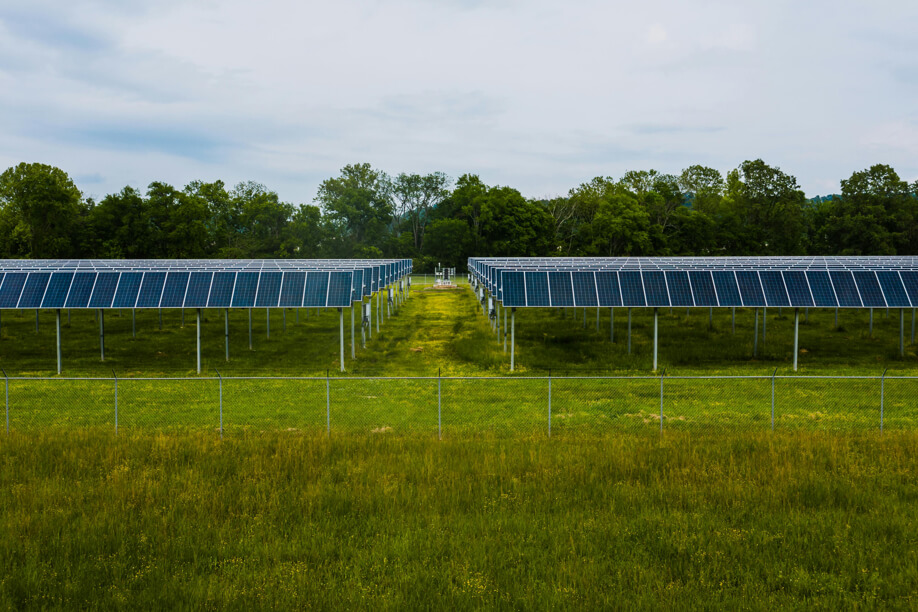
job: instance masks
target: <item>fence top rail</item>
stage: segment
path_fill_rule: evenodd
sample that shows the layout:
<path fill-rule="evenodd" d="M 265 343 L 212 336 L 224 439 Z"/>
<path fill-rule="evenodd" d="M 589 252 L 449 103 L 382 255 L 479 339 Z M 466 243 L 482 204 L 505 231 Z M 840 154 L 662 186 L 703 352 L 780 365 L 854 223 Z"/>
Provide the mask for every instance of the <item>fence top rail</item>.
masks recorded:
<path fill-rule="evenodd" d="M 899 375 L 773 375 L 724 375 L 706 376 L 700 375 L 632 376 L 359 376 L 224 376 L 121 377 L 9 376 L 6 381 L 107 381 L 111 382 L 146 381 L 216 381 L 253 380 L 276 381 L 392 381 L 431 381 L 436 380 L 477 381 L 511 381 L 618 380 L 657 381 L 662 378 L 669 380 L 770 380 L 774 379 L 791 380 L 918 380 L 918 376 Z"/>

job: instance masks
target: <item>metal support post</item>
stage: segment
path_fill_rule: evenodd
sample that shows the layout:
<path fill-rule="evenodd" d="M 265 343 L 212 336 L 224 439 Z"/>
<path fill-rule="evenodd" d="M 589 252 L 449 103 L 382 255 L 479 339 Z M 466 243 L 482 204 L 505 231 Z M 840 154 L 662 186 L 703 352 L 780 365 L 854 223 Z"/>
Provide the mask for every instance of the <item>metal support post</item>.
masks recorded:
<path fill-rule="evenodd" d="M 197 373 L 200 374 L 201 372 L 201 309 L 197 307 L 196 312 L 196 344 L 197 366 Z"/>
<path fill-rule="evenodd" d="M 56 344 L 57 366 L 57 373 L 61 375 L 62 369 L 61 337 L 61 320 L 60 311 L 58 308 L 56 311 Z"/>
<path fill-rule="evenodd" d="M 614 306 L 610 310 L 610 342 L 614 344 Z"/>
<path fill-rule="evenodd" d="M 340 371 L 343 372 L 345 371 L 344 357 L 344 323 L 343 308 L 338 308 L 339 315 L 340 341 Z"/>
<path fill-rule="evenodd" d="M 248 310 L 248 329 L 249 351 L 253 350 L 252 326 L 252 310 L 250 307 Z"/>
<path fill-rule="evenodd" d="M 794 371 L 796 372 L 798 368 L 798 357 L 799 351 L 798 347 L 799 327 L 799 308 L 795 308 L 794 313 L 794 344 L 793 367 Z"/>
<path fill-rule="evenodd" d="M 873 308 L 869 308 L 869 326 L 868 330 L 869 332 L 868 337 L 872 339 L 873 325 Z"/>
<path fill-rule="evenodd" d="M 266 334 L 267 338 L 270 338 L 270 309 L 266 307 Z"/>
<path fill-rule="evenodd" d="M 132 338 L 136 338 L 136 309 L 131 308 L 132 318 Z"/>
<path fill-rule="evenodd" d="M 600 330 L 600 310 L 598 306 L 596 309 L 596 331 L 599 332 Z"/>
<path fill-rule="evenodd" d="M 515 363 L 515 308 L 511 308 L 511 356 L 510 371 L 513 372 Z"/>
<path fill-rule="evenodd" d="M 101 361 L 105 362 L 104 361 L 105 355 L 104 330 L 104 311 L 101 309 L 98 310 L 99 318 L 100 342 Z"/>
<path fill-rule="evenodd" d="M 736 310 L 735 305 L 732 309 L 731 326 L 732 324 L 732 334 L 735 335 L 736 331 Z"/>
<path fill-rule="evenodd" d="M 503 351 L 505 355 L 507 352 L 507 310 L 508 309 L 504 308 L 504 317 L 503 340 Z"/>
<path fill-rule="evenodd" d="M 899 345 L 900 351 L 900 357 L 904 357 L 904 308 L 900 308 L 900 341 Z"/>
<path fill-rule="evenodd" d="M 916 318 L 916 309 L 912 308 L 911 334 L 911 343 L 914 344 L 915 342 Z"/>
<path fill-rule="evenodd" d="M 658 355 L 658 308 L 654 308 L 654 336 L 653 359 L 653 371 L 657 371 Z"/>
<path fill-rule="evenodd" d="M 709 329 L 713 329 L 713 307 L 709 307 Z"/>
<path fill-rule="evenodd" d="M 228 313 L 228 309 L 224 309 L 225 317 L 225 359 L 228 363 L 229 359 L 229 334 Z"/>
<path fill-rule="evenodd" d="M 376 318 L 377 328 L 377 334 L 379 334 L 380 330 L 382 315 L 382 302 L 383 298 L 381 289 L 378 289 L 377 294 L 377 314 Z"/>
<path fill-rule="evenodd" d="M 35 330 L 37 334 L 39 331 L 39 309 L 35 309 Z"/>
<path fill-rule="evenodd" d="M 632 317 L 632 310 L 629 306 L 628 310 L 628 314 L 627 337 L 627 353 L 631 355 L 631 339 Z"/>
<path fill-rule="evenodd" d="M 355 308 L 353 302 L 350 311 L 351 309 L 351 358 L 356 360 L 355 328 Z"/>
<path fill-rule="evenodd" d="M 762 335 L 763 343 L 763 348 L 766 341 L 767 335 L 767 307 L 763 307 L 763 315 L 762 319 L 763 323 L 763 337 Z"/>
<path fill-rule="evenodd" d="M 753 356 L 757 358 L 758 337 L 759 317 L 759 312 L 758 308 L 755 308 L 754 340 Z"/>

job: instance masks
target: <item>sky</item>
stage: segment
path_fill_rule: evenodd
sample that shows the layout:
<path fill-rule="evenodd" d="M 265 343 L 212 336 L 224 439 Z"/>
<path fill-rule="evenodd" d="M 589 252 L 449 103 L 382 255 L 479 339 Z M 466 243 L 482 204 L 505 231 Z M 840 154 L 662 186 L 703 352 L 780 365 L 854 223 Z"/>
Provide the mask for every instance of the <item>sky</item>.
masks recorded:
<path fill-rule="evenodd" d="M 525 197 L 556 197 L 598 175 L 618 178 L 628 170 L 652 169 L 675 175 L 692 163 L 727 171 L 757 157 L 795 176 L 808 196 L 840 192 L 840 180 L 879 162 L 891 165 L 908 181 L 918 179 L 918 4 L 909 0 L 706 1 L 388 0 L 285 1 L 281 0 L 0 0 L 0 169 L 25 161 L 50 164 L 66 170 L 86 196 L 98 199 L 129 185 L 142 189 L 155 180 L 181 187 L 192 180 L 258 181 L 294 204 L 311 203 L 322 180 L 336 176 L 344 165 L 367 162 L 389 174 L 443 171 L 454 178 L 470 172 L 489 184 L 516 187 Z"/>

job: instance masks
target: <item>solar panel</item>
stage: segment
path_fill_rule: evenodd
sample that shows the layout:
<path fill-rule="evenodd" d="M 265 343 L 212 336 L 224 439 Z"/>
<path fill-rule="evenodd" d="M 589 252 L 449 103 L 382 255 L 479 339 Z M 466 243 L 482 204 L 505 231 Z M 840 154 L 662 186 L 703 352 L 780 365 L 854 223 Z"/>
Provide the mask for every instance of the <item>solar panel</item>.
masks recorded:
<path fill-rule="evenodd" d="M 352 272 L 330 272 L 327 307 L 343 307 L 350 306 L 353 300 Z"/>
<path fill-rule="evenodd" d="M 851 271 L 832 271 L 829 273 L 837 297 L 839 306 L 844 307 L 861 307 L 862 303 Z"/>
<path fill-rule="evenodd" d="M 139 308 L 154 308 L 159 306 L 166 277 L 166 272 L 148 272 L 144 274 L 140 291 L 137 300 L 136 306 Z"/>
<path fill-rule="evenodd" d="M 305 292 L 303 306 L 308 307 L 326 307 L 327 303 L 329 276 L 329 272 L 309 272 L 306 277 Z"/>
<path fill-rule="evenodd" d="M 777 271 L 763 271 L 758 272 L 761 282 L 767 305 L 770 307 L 781 307 L 790 305 L 787 291 L 785 287 L 781 272 Z"/>
<path fill-rule="evenodd" d="M 663 271 L 645 271 L 641 273 L 648 306 L 670 306 L 670 302 L 664 275 Z"/>
<path fill-rule="evenodd" d="M 621 294 L 619 287 L 618 276 L 615 272 L 601 272 L 595 272 L 599 301 L 599 305 L 605 307 L 614 307 L 622 305 Z"/>
<path fill-rule="evenodd" d="M 573 272 L 571 275 L 573 283 L 575 305 L 581 307 L 594 307 L 598 305 L 596 281 L 593 272 Z M 554 302 L 554 291 L 551 296 Z"/>
<path fill-rule="evenodd" d="M 18 304 L 18 308 L 39 308 L 50 278 L 50 273 L 44 272 L 31 272 L 28 276 Z"/>
<path fill-rule="evenodd" d="M 695 304 L 692 295 L 692 289 L 690 285 L 688 273 L 684 271 L 666 271 L 665 275 L 672 306 L 694 306 Z M 713 284 L 711 288 L 713 294 Z"/>
<path fill-rule="evenodd" d="M 246 308 L 253 307 L 255 303 L 256 291 L 258 286 L 259 272 L 238 272 L 236 278 L 236 282 L 232 300 L 232 307 L 237 308 Z"/>
<path fill-rule="evenodd" d="M 876 275 L 873 271 L 854 271 L 853 273 L 864 307 L 886 307 L 886 303 Z"/>
<path fill-rule="evenodd" d="M 877 276 L 884 295 L 886 299 L 887 306 L 892 307 L 912 307 L 898 272 L 892 271 L 877 271 Z"/>
<path fill-rule="evenodd" d="M 235 283 L 236 272 L 215 272 L 213 278 L 210 293 L 208 300 L 208 307 L 216 307 L 221 308 L 230 307 Z"/>
<path fill-rule="evenodd" d="M 167 308 L 180 308 L 183 304 L 190 274 L 187 272 L 169 272 L 166 279 L 160 306 Z"/>
<path fill-rule="evenodd" d="M 743 306 L 743 302 L 739 290 L 736 276 L 734 272 L 718 271 L 712 271 L 712 276 L 718 300 L 720 306 L 727 306 L 732 307 L 739 306 Z"/>
<path fill-rule="evenodd" d="M 918 271 L 900 271 L 900 277 L 902 278 L 906 292 L 912 304 L 918 305 Z"/>
<path fill-rule="evenodd" d="M 23 273 L 7 273 L 4 277 L 0 286 L 0 308 L 15 308 L 18 303 L 27 275 Z"/>
<path fill-rule="evenodd" d="M 834 290 L 830 281 L 828 272 L 824 271 L 807 271 L 806 275 L 812 294 L 815 306 L 828 307 L 834 307 L 838 305 Z"/>
<path fill-rule="evenodd" d="M 745 306 L 757 307 L 766 306 L 765 296 L 759 280 L 759 275 L 757 272 L 745 271 L 738 271 L 735 273 L 738 284 L 742 300 Z"/>
<path fill-rule="evenodd" d="M 786 287 L 790 305 L 796 307 L 812 307 L 814 303 L 805 274 L 801 271 L 783 271 L 784 284 Z"/>
<path fill-rule="evenodd" d="M 60 308 L 64 306 L 68 292 L 74 276 L 73 272 L 60 272 L 52 274 L 46 290 L 42 299 L 42 308 Z"/>
<path fill-rule="evenodd" d="M 192 308 L 206 307 L 211 287 L 213 276 L 213 272 L 193 272 L 190 277 L 183 307 Z"/>
<path fill-rule="evenodd" d="M 97 275 L 95 272 L 83 272 L 75 274 L 65 305 L 66 308 L 83 308 L 87 307 Z"/>
<path fill-rule="evenodd" d="M 502 272 L 503 296 L 503 302 L 505 307 L 520 307 L 526 305 L 523 272 Z"/>
<path fill-rule="evenodd" d="M 571 272 L 548 272 L 549 289 L 551 296 L 551 305 L 555 307 L 570 307 L 574 306 L 574 299 L 571 275 Z"/>
<path fill-rule="evenodd" d="M 126 272 L 121 274 L 112 305 L 113 308 L 134 308 L 142 280 L 143 273 L 135 272 Z"/>
<path fill-rule="evenodd" d="M 619 273 L 619 277 L 622 295 L 623 306 L 645 306 L 644 291 L 640 273 L 631 271 L 623 271 Z"/>
<path fill-rule="evenodd" d="M 536 306 L 546 307 L 550 305 L 547 280 L 547 274 L 543 272 L 525 272 L 526 292 L 526 298 L 527 306 L 531 307 Z"/>
<path fill-rule="evenodd" d="M 100 272 L 93 287 L 89 303 L 89 308 L 110 308 L 121 276 L 121 273 L 109 272 Z"/>
<path fill-rule="evenodd" d="M 305 283 L 306 272 L 261 272 L 259 279 L 255 305 L 258 307 L 278 307 L 282 281 L 283 280 L 288 283 L 295 282 L 295 278 L 300 278 L 299 292 L 294 295 L 301 305 L 302 295 L 302 287 Z"/>
<path fill-rule="evenodd" d="M 363 270 L 355 270 L 353 273 L 353 293 L 352 295 L 353 301 L 357 301 L 361 300 L 364 295 L 363 286 Z"/>

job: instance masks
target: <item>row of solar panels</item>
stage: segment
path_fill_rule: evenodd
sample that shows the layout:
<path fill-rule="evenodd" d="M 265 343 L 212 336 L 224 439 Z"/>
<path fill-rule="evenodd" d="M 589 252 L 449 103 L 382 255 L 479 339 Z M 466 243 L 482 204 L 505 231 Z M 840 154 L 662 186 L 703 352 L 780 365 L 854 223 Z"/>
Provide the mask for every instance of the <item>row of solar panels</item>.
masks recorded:
<path fill-rule="evenodd" d="M 372 267 L 381 269 L 385 284 L 404 277 L 412 271 L 412 263 L 411 259 L 399 260 L 292 260 L 0 260 L 0 273 L 43 271 L 49 272 L 94 270 L 99 271 L 200 271 L 204 272 L 231 271 L 292 271 L 328 270 L 349 271 Z"/>
<path fill-rule="evenodd" d="M 380 279 L 381 269 L 377 267 L 351 271 L 316 271 L 210 272 L 165 271 L 147 272 L 24 272 L 0 273 L 0 309 L 30 308 L 151 308 L 346 307 L 385 286 L 386 282 Z"/>
<path fill-rule="evenodd" d="M 854 308 L 918 307 L 918 271 L 817 270 L 753 271 L 594 271 L 556 272 L 504 271 L 499 276 L 497 297 L 506 307 L 671 307 L 831 307 Z"/>

